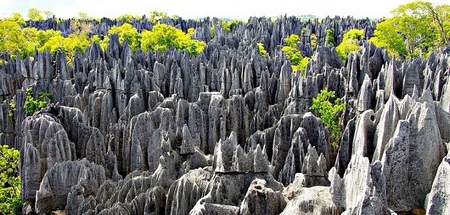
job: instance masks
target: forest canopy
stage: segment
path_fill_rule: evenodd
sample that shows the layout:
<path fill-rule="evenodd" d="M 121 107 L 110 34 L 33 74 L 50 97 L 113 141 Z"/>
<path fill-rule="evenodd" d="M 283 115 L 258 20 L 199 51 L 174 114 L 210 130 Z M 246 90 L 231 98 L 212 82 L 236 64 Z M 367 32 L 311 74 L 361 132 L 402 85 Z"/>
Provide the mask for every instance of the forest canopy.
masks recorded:
<path fill-rule="evenodd" d="M 385 18 L 378 23 L 373 36 L 370 40 L 377 46 L 386 48 L 391 55 L 404 58 L 414 57 L 428 54 L 432 51 L 438 48 L 450 45 L 450 5 L 434 5 L 430 2 L 422 1 L 417 1 L 402 5 L 391 11 L 392 18 Z"/>

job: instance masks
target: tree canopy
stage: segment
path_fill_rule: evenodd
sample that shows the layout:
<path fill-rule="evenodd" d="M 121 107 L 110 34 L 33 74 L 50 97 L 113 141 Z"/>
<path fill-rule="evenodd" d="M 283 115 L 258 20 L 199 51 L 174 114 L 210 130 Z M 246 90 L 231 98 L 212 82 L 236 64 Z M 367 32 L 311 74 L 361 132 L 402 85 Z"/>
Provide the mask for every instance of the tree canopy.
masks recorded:
<path fill-rule="evenodd" d="M 391 11 L 393 18 L 387 18 L 378 23 L 374 33 L 374 37 L 370 39 L 375 45 L 386 48 L 391 55 L 402 57 L 413 57 L 427 54 L 437 48 L 450 45 L 450 5 L 434 5 L 430 2 L 422 1 L 417 1 L 402 5 Z"/>
<path fill-rule="evenodd" d="M 349 53 L 356 51 L 360 48 L 358 44 L 361 39 L 363 39 L 364 35 L 364 30 L 358 29 L 351 29 L 343 35 L 343 39 L 341 43 L 336 47 L 336 50 L 341 59 L 345 61 L 347 58 Z"/>
<path fill-rule="evenodd" d="M 285 39 L 285 43 L 287 44 L 280 49 L 286 54 L 286 56 L 290 61 L 293 72 L 299 71 L 303 74 L 307 73 L 306 72 L 306 67 L 310 59 L 309 57 L 304 56 L 298 48 L 297 46 L 300 41 L 300 37 L 296 34 L 293 34 L 286 38 Z"/>
<path fill-rule="evenodd" d="M 175 27 L 165 24 L 156 24 L 151 31 L 145 30 L 142 33 L 141 49 L 145 51 L 151 50 L 154 51 L 164 51 L 168 49 L 173 47 L 179 50 L 186 50 L 193 55 L 197 55 L 201 53 L 206 46 L 206 43 L 202 41 L 194 40 L 192 38 L 194 32 L 194 28 L 188 29 L 188 33 L 185 33 L 181 30 Z"/>

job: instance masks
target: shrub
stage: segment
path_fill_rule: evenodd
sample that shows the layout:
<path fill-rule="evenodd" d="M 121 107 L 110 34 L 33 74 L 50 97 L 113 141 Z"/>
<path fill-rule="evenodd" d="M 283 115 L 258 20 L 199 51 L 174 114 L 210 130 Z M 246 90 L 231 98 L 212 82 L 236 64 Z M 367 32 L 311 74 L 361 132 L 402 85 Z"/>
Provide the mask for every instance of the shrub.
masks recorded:
<path fill-rule="evenodd" d="M 286 45 L 282 47 L 282 51 L 286 54 L 286 56 L 290 61 L 293 72 L 300 71 L 304 76 L 306 72 L 306 67 L 309 62 L 310 58 L 308 57 L 304 57 L 301 52 L 297 47 L 297 45 L 300 40 L 299 36 L 295 34 L 293 34 L 286 38 L 285 39 Z"/>
<path fill-rule="evenodd" d="M 333 148 L 337 149 L 339 145 L 339 142 L 342 135 L 342 130 L 340 125 L 342 122 L 341 118 L 337 117 L 339 113 L 345 109 L 345 103 L 342 103 L 340 99 L 338 98 L 335 99 L 335 91 L 330 91 L 326 88 L 321 90 L 319 94 L 313 99 L 311 109 L 315 114 L 321 118 L 326 127 L 329 131 L 331 135 L 331 144 Z"/>
<path fill-rule="evenodd" d="M 358 29 L 351 29 L 343 35 L 343 39 L 341 43 L 336 47 L 336 50 L 341 59 L 344 61 L 347 59 L 349 53 L 356 51 L 359 49 L 358 42 L 362 39 L 363 39 L 364 34 L 364 30 Z"/>
<path fill-rule="evenodd" d="M 27 89 L 26 96 L 26 100 L 24 106 L 26 113 L 27 116 L 30 116 L 34 114 L 34 113 L 47 106 L 48 102 L 47 100 L 50 99 L 51 95 L 49 93 L 43 92 L 40 93 L 38 98 L 36 99 L 34 98 L 33 93 L 33 88 L 31 87 Z"/>
<path fill-rule="evenodd" d="M 125 23 L 120 26 L 114 26 L 108 31 L 108 35 L 110 36 L 116 33 L 119 37 L 119 43 L 123 43 L 126 39 L 128 43 L 130 48 L 134 51 L 140 46 L 141 39 L 141 35 L 138 33 L 137 29 L 132 26 L 132 25 L 128 23 Z"/>
<path fill-rule="evenodd" d="M 179 50 L 187 50 L 190 54 L 195 55 L 199 55 L 203 50 L 206 46 L 205 42 L 192 39 L 194 32 L 194 28 L 188 29 L 188 33 L 185 33 L 181 30 L 175 27 L 165 24 L 158 24 L 153 27 L 152 31 L 145 30 L 141 33 L 142 37 L 141 44 L 141 49 L 145 51 L 151 50 L 154 51 L 165 51 L 173 47 Z"/>
<path fill-rule="evenodd" d="M 259 51 L 260 55 L 266 55 L 267 53 L 267 52 L 264 47 L 264 44 L 260 42 L 258 43 L 257 44 Z"/>
<path fill-rule="evenodd" d="M 327 46 L 336 46 L 336 43 L 334 37 L 334 30 L 332 29 L 327 29 L 326 32 L 326 37 L 325 42 Z"/>
<path fill-rule="evenodd" d="M 239 23 L 235 20 L 231 20 L 229 21 L 223 21 L 222 24 L 222 28 L 227 32 L 231 32 L 238 24 Z"/>
<path fill-rule="evenodd" d="M 13 148 L 10 148 L 6 145 L 1 145 L 0 148 L 0 214 L 19 214 L 22 206 L 22 200 L 20 199 L 21 181 L 18 169 L 19 151 Z"/>

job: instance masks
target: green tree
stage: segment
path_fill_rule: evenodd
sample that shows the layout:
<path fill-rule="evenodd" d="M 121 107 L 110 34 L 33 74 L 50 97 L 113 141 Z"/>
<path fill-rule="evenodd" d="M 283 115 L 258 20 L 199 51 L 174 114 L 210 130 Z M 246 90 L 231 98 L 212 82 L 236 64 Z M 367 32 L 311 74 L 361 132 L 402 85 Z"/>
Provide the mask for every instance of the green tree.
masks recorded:
<path fill-rule="evenodd" d="M 15 58 L 17 53 L 21 54 L 21 55 L 26 53 L 27 52 L 26 47 L 22 46 L 27 42 L 23 34 L 22 29 L 18 23 L 14 21 L 2 20 L 0 20 L 0 51 L 9 53 L 13 58 Z"/>
<path fill-rule="evenodd" d="M 54 13 L 50 11 L 44 11 L 44 12 L 46 19 L 52 19 L 54 17 Z"/>
<path fill-rule="evenodd" d="M 40 10 L 36 8 L 30 8 L 28 11 L 28 16 L 29 20 L 34 21 L 40 21 L 44 19 Z"/>
<path fill-rule="evenodd" d="M 178 50 L 186 50 L 193 55 L 197 55 L 201 53 L 206 46 L 205 42 L 192 39 L 194 29 L 188 30 L 188 33 L 185 33 L 181 30 L 175 27 L 165 24 L 156 24 L 151 31 L 144 30 L 141 34 L 142 38 L 141 43 L 141 49 L 145 51 L 151 50 L 154 51 L 165 51 L 170 48 L 174 47 Z"/>
<path fill-rule="evenodd" d="M 18 23 L 20 25 L 24 25 L 25 23 L 25 21 L 21 14 L 17 12 L 13 13 L 9 18 L 7 18 L 8 21 L 12 21 Z"/>
<path fill-rule="evenodd" d="M 334 30 L 332 29 L 327 29 L 326 31 L 326 35 L 325 44 L 328 46 L 336 46 L 336 43 L 334 37 Z"/>
<path fill-rule="evenodd" d="M 115 26 L 111 28 L 108 32 L 108 36 L 109 35 L 117 34 L 119 37 L 119 42 L 122 43 L 126 40 L 127 40 L 129 45 L 131 49 L 135 51 L 140 45 L 141 40 L 141 36 L 138 32 L 136 28 L 134 28 L 131 24 L 127 23 L 125 23 L 120 26 Z"/>
<path fill-rule="evenodd" d="M 43 92 L 40 93 L 37 99 L 33 96 L 33 88 L 31 87 L 27 89 L 26 96 L 26 100 L 24 106 L 26 113 L 27 116 L 31 116 L 36 112 L 46 107 L 51 96 L 49 93 Z"/>
<path fill-rule="evenodd" d="M 321 90 L 319 94 L 313 99 L 311 109 L 315 114 L 321 118 L 325 126 L 331 134 L 331 144 L 333 148 L 337 149 L 342 135 L 342 129 L 340 125 L 342 123 L 342 119 L 337 115 L 345 109 L 345 103 L 342 103 L 340 99 L 335 97 L 335 91 L 330 91 L 326 88 Z"/>
<path fill-rule="evenodd" d="M 77 17 L 82 20 L 91 20 L 92 18 L 85 12 L 78 12 Z"/>
<path fill-rule="evenodd" d="M 121 16 L 117 17 L 117 21 L 118 20 L 125 22 L 131 23 L 131 22 L 133 19 L 134 18 L 132 14 L 122 14 L 124 15 L 119 15 Z"/>
<path fill-rule="evenodd" d="M 150 18 L 149 18 L 152 23 L 155 24 L 159 24 L 162 18 L 163 19 L 168 17 L 168 16 L 166 12 L 156 11 L 151 11 L 150 14 Z"/>
<path fill-rule="evenodd" d="M 104 37 L 103 39 L 98 36 L 99 35 L 95 35 L 93 36 L 92 36 L 91 40 L 93 43 L 97 43 L 102 49 L 103 50 L 104 50 L 108 47 L 109 43 L 109 37 Z"/>
<path fill-rule="evenodd" d="M 349 53 L 353 52 L 358 50 L 359 48 L 358 42 L 364 37 L 364 30 L 358 29 L 351 29 L 343 35 L 343 39 L 341 43 L 336 47 L 336 50 L 341 59 L 344 61 L 347 59 Z"/>
<path fill-rule="evenodd" d="M 226 32 L 230 32 L 238 25 L 238 21 L 234 20 L 231 20 L 227 21 L 222 21 L 222 27 Z"/>
<path fill-rule="evenodd" d="M 260 55 L 266 55 L 267 53 L 267 52 L 264 47 L 264 44 L 260 42 L 258 43 L 257 44 Z"/>
<path fill-rule="evenodd" d="M 401 34 L 399 34 L 395 27 L 396 24 L 393 19 L 388 19 L 378 23 L 376 28 L 374 32 L 374 36 L 369 40 L 377 46 L 385 48 L 391 56 L 395 56 L 398 57 L 407 55 L 407 49 L 405 43 Z"/>
<path fill-rule="evenodd" d="M 19 151 L 6 145 L 0 145 L 0 214 L 19 214 L 22 206 L 22 201 L 20 197 L 21 181 L 18 169 L 19 155 Z"/>
<path fill-rule="evenodd" d="M 286 54 L 286 56 L 290 61 L 293 72 L 300 71 L 304 76 L 306 72 L 306 67 L 309 62 L 310 58 L 308 57 L 304 57 L 301 52 L 297 47 L 297 45 L 300 41 L 299 35 L 295 34 L 293 34 L 286 38 L 285 37 L 285 41 L 286 45 L 282 47 L 282 51 Z"/>
<path fill-rule="evenodd" d="M 423 54 L 427 54 L 436 48 L 450 45 L 450 5 L 439 5 L 433 6 L 432 3 L 424 1 L 417 1 L 402 5 L 391 11 L 393 17 L 384 20 L 378 24 L 374 32 L 374 36 L 371 40 L 375 45 L 386 48 L 392 54 L 403 57 L 410 57 L 419 56 Z"/>

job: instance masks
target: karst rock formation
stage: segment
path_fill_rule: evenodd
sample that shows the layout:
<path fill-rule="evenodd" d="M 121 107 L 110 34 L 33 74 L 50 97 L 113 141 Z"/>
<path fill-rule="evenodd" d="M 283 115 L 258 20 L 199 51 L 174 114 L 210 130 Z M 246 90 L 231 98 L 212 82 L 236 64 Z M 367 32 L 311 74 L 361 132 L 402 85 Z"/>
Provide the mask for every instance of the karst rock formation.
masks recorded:
<path fill-rule="evenodd" d="M 132 52 L 127 42 L 121 43 L 114 35 L 105 51 L 94 43 L 83 53 L 77 52 L 72 62 L 68 62 L 63 53 L 35 52 L 34 56 L 14 60 L 5 55 L 8 64 L 0 65 L 0 143 L 20 149 L 21 197 L 28 202 L 29 211 L 44 214 L 63 209 L 66 214 L 282 214 L 389 214 L 421 210 L 429 214 L 450 214 L 450 157 L 448 153 L 450 135 L 450 49 L 434 51 L 428 58 L 417 58 L 401 61 L 389 56 L 387 51 L 364 41 L 359 51 L 351 54 L 343 63 L 332 46 L 325 44 L 326 29 L 334 29 L 334 39 L 339 42 L 346 31 L 352 28 L 364 29 L 367 38 L 372 35 L 376 22 L 339 17 L 305 21 L 292 17 L 281 17 L 276 20 L 254 17 L 227 32 L 217 24 L 212 38 L 209 29 L 218 21 L 213 18 L 198 20 L 161 20 L 184 30 L 195 26 L 194 38 L 208 42 L 205 50 L 197 56 L 173 49 L 163 52 Z M 347 105 L 341 114 L 343 134 L 338 148 L 333 148 L 330 142 L 330 133 L 320 118 L 310 111 L 313 98 L 324 88 L 332 89 Z M 289 61 L 280 49 L 285 37 L 301 31 L 299 48 L 305 56 L 313 56 L 305 75 L 293 72 Z M 25 114 L 26 89 L 32 85 L 35 95 L 48 91 L 52 96 L 48 106 L 31 116 Z M 42 20 L 31 24 L 42 29 L 56 29 L 70 34 L 70 26 Z M 105 34 L 117 21 L 105 19 L 93 26 L 92 34 Z M 152 28 L 151 22 L 133 20 L 132 25 L 139 30 Z M 269 54 L 260 55 L 257 42 L 262 42 Z M 310 34 L 317 35 L 317 47 L 311 47 Z M 14 118 L 10 115 L 12 97 L 15 102 Z"/>

